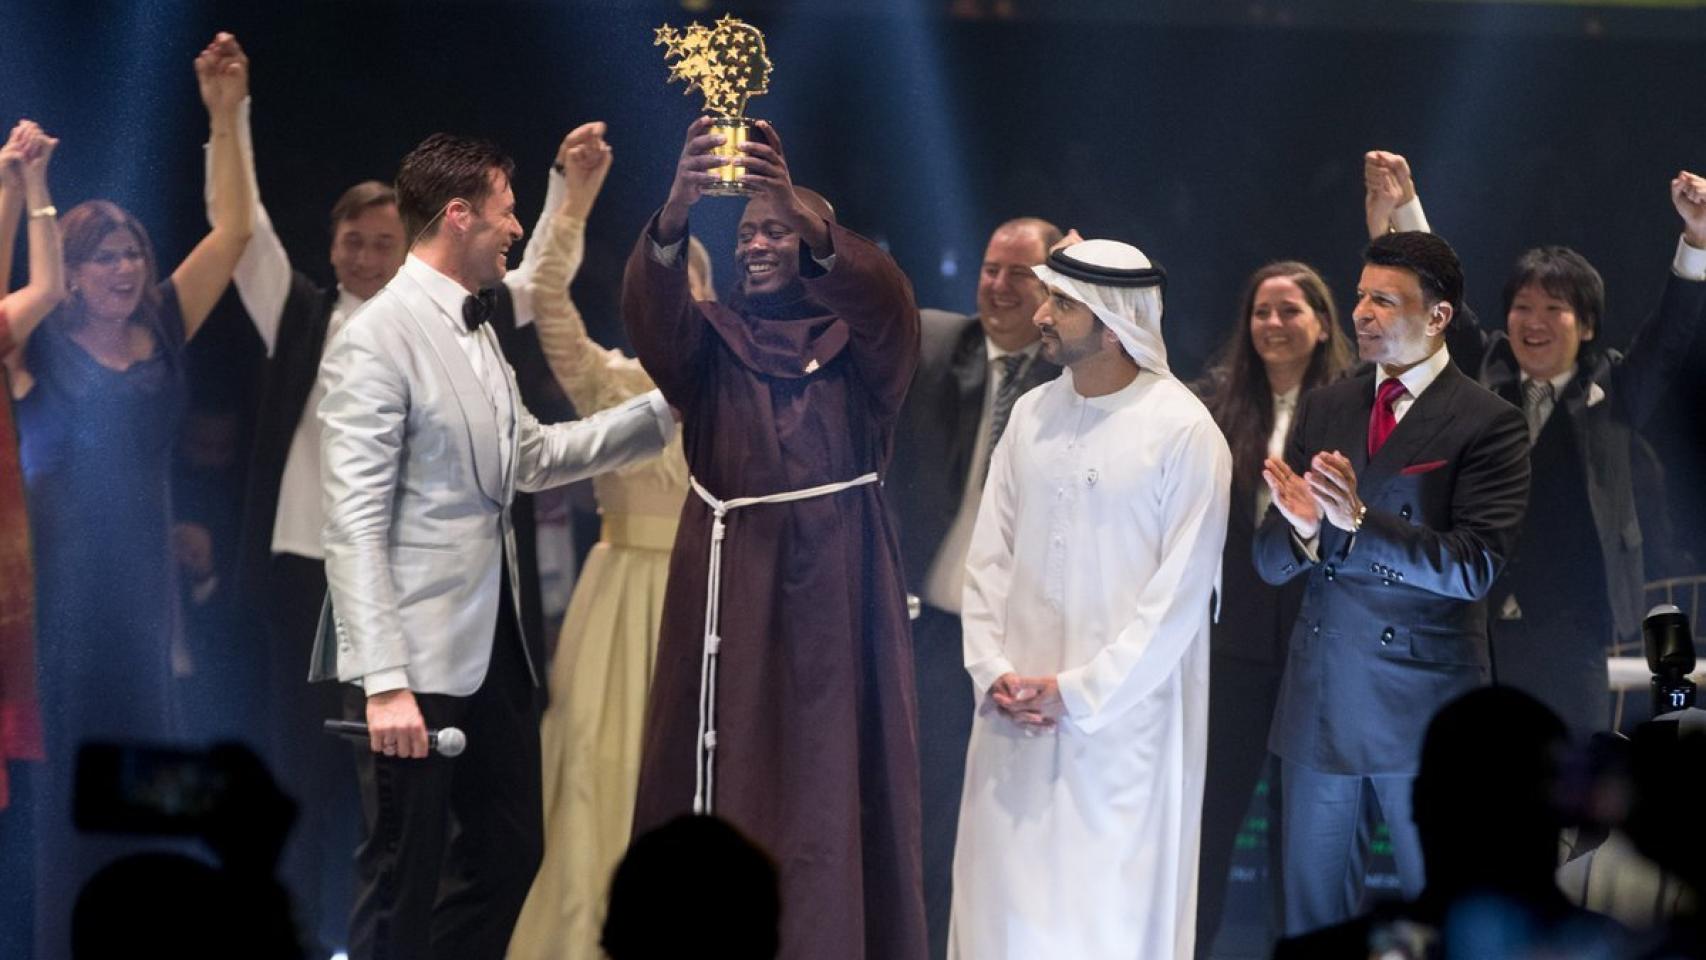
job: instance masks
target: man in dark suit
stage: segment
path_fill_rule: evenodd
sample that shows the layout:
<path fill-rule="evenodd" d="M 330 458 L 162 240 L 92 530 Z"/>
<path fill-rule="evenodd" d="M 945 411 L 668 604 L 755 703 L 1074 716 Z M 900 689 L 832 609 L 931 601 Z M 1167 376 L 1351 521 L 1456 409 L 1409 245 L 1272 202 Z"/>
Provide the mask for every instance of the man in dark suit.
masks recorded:
<path fill-rule="evenodd" d="M 1252 547 L 1257 570 L 1272 585 L 1307 577 L 1270 737 L 1270 750 L 1282 760 L 1282 853 L 1286 932 L 1292 935 L 1349 918 L 1359 910 L 1370 838 L 1360 830 L 1365 803 L 1376 805 L 1386 821 L 1404 896 L 1419 895 L 1425 875 L 1410 806 L 1424 723 L 1440 705 L 1488 680 L 1486 596 L 1515 541 L 1526 507 L 1529 483 L 1527 427 L 1520 412 L 1457 370 L 1444 346 L 1444 332 L 1460 306 L 1464 279 L 1451 246 L 1432 234 L 1406 232 L 1383 235 L 1367 247 L 1354 316 L 1359 355 L 1376 369 L 1307 394 L 1298 406 L 1284 460 L 1269 458 L 1263 474 L 1275 498 Z"/>
<path fill-rule="evenodd" d="M 975 707 L 974 690 L 964 667 L 959 613 L 964 564 L 990 458 L 1017 396 L 1059 375 L 1060 367 L 1038 356 L 1038 331 L 1031 319 L 1047 294 L 1030 267 L 1042 263 L 1062 234 L 1053 224 L 1031 217 L 1004 222 L 990 237 L 979 276 L 976 317 L 935 310 L 921 310 L 921 356 L 897 429 L 888 488 L 897 517 L 908 591 L 922 602 L 914 631 L 923 814 L 925 895 L 932 957 L 945 955 L 952 861 L 966 750 Z"/>
<path fill-rule="evenodd" d="M 1524 689 L 1558 712 L 1577 739 L 1610 727 L 1611 717 L 1606 654 L 1609 643 L 1636 640 L 1644 604 L 1643 518 L 1637 512 L 1642 430 L 1673 393 L 1706 313 L 1706 178 L 1682 171 L 1669 183 L 1669 193 L 1683 226 L 1658 306 L 1623 353 L 1602 344 L 1605 289 L 1598 271 L 1577 251 L 1556 245 L 1531 249 L 1519 258 L 1504 288 L 1505 330 L 1478 336 L 1478 358 L 1457 357 L 1487 387 L 1523 409 L 1530 429 L 1533 479 L 1530 514 L 1547 522 L 1526 524 L 1505 571 L 1489 595 L 1494 682 Z M 1401 155 L 1375 150 L 1365 158 L 1367 220 L 1372 228 L 1390 225 L 1425 227 L 1409 166 Z"/>

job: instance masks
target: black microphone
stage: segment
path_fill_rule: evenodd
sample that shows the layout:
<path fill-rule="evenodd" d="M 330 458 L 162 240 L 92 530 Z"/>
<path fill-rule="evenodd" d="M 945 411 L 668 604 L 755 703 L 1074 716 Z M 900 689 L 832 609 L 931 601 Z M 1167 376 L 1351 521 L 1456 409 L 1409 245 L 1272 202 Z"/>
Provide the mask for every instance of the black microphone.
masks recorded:
<path fill-rule="evenodd" d="M 466 736 L 459 728 L 446 727 L 439 730 L 427 731 L 429 750 L 447 758 L 455 757 L 465 750 L 467 743 Z M 367 744 L 372 743 L 368 724 L 361 722 L 326 719 L 323 723 L 324 733 Z"/>
<path fill-rule="evenodd" d="M 1676 606 L 1662 603 L 1648 612 L 1642 623 L 1644 649 L 1652 676 L 1653 716 L 1691 707 L 1695 704 L 1695 685 L 1687 678 L 1696 666 L 1695 650 L 1687 616 Z"/>

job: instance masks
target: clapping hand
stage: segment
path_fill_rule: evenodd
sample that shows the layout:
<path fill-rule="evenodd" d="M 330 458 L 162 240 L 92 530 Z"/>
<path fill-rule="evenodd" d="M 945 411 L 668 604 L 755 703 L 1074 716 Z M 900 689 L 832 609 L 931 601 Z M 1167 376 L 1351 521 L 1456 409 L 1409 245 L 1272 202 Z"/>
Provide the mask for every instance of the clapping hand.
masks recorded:
<path fill-rule="evenodd" d="M 228 115 L 235 110 L 249 94 L 249 64 L 248 59 L 233 34 L 220 32 L 195 59 L 195 70 L 202 100 L 210 115 Z"/>
<path fill-rule="evenodd" d="M 1298 475 L 1282 459 L 1270 457 L 1264 461 L 1263 476 L 1269 488 L 1274 505 L 1291 525 L 1299 538 L 1307 541 L 1319 535 L 1321 519 L 1320 506 L 1306 479 Z"/>
<path fill-rule="evenodd" d="M 1706 178 L 1686 171 L 1681 171 L 1671 183 L 1671 194 L 1673 203 L 1684 222 L 1684 236 L 1689 245 L 1699 249 L 1706 249 Z"/>
<path fill-rule="evenodd" d="M 1355 532 L 1363 507 L 1357 492 L 1357 480 L 1354 468 L 1347 457 L 1336 451 L 1326 451 L 1317 454 L 1311 461 L 1311 469 L 1303 476 L 1319 508 L 1326 521 L 1346 532 Z"/>

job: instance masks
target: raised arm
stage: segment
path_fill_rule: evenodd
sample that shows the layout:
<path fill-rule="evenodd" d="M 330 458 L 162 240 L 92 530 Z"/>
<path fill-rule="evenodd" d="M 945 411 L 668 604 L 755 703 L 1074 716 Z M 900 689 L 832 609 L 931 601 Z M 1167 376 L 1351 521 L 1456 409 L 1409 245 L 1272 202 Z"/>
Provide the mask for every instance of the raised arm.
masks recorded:
<path fill-rule="evenodd" d="M 861 377 L 878 402 L 878 412 L 892 416 L 898 412 L 915 369 L 920 348 L 919 314 L 910 282 L 890 256 L 868 240 L 824 217 L 799 195 L 791 180 L 779 135 L 770 124 L 761 120 L 757 126 L 769 143 L 750 141 L 744 144 L 746 177 L 757 193 L 769 195 L 775 207 L 801 239 L 800 272 L 810 295 L 849 326 L 849 352 Z"/>
<path fill-rule="evenodd" d="M 1429 232 L 1430 228 L 1422 209 L 1408 160 L 1400 154 L 1377 150 L 1364 154 L 1365 220 L 1370 240 L 1391 231 L 1412 231 Z"/>
<path fill-rule="evenodd" d="M 708 342 L 707 324 L 692 302 L 687 273 L 685 249 L 688 237 L 688 212 L 715 177 L 706 172 L 726 162 L 709 152 L 724 139 L 710 132 L 710 118 L 699 117 L 689 125 L 666 202 L 641 233 L 624 270 L 622 313 L 626 330 L 641 363 L 674 407 L 689 409 L 698 380 L 700 355 Z"/>
<path fill-rule="evenodd" d="M 250 119 L 251 99 L 245 98 L 239 105 L 236 122 L 237 146 L 252 203 L 251 236 L 236 264 L 232 278 L 241 301 L 270 357 L 274 351 L 285 305 L 292 283 L 292 266 L 261 199 L 256 174 Z M 204 147 L 204 200 L 210 227 L 218 227 L 216 204 L 218 177 L 214 165 L 214 151 L 211 143 Z"/>
<path fill-rule="evenodd" d="M 604 350 L 589 338 L 582 317 L 569 294 L 569 286 L 583 258 L 585 222 L 609 169 L 612 155 L 609 146 L 602 141 L 603 122 L 584 124 L 569 135 L 559 156 L 566 185 L 564 200 L 544 225 L 535 273 L 529 285 L 541 348 L 556 380 L 580 412 L 586 414 L 611 405 L 618 398 L 611 393 Z"/>
<path fill-rule="evenodd" d="M 1641 427 L 1661 408 L 1690 354 L 1692 345 L 1706 319 L 1706 178 L 1682 170 L 1670 183 L 1670 197 L 1684 224 L 1658 309 L 1637 330 L 1622 362 L 1612 370 L 1616 382 L 1611 399 L 1620 404 L 1633 425 Z"/>
<path fill-rule="evenodd" d="M 240 106 L 248 95 L 248 61 L 233 35 L 221 32 L 196 59 L 195 66 L 200 94 L 209 114 L 209 163 L 214 177 L 211 206 L 212 229 L 181 262 L 171 276 L 184 318 L 186 340 L 196 334 L 227 286 L 252 232 L 254 200 L 250 194 L 248 169 L 237 134 Z"/>
<path fill-rule="evenodd" d="M 0 153 L 0 264 L 9 269 L 18 219 L 27 209 L 29 246 L 29 278 L 25 286 L 0 298 L 0 315 L 7 323 L 0 336 L 0 354 L 9 363 L 22 356 L 22 347 L 35 327 L 66 296 L 62 245 L 57 218 L 47 186 L 47 167 L 58 141 L 42 132 L 33 122 L 20 121 Z"/>
<path fill-rule="evenodd" d="M 19 143 L 22 125 L 22 120 L 0 147 L 0 297 L 5 296 L 9 285 L 17 231 L 24 207 L 22 172 L 23 156 Z M 12 341 L 5 329 L 0 329 L 0 357 L 10 352 Z"/>
<path fill-rule="evenodd" d="M 545 236 L 550 219 L 563 202 L 566 188 L 562 162 L 571 132 L 559 147 L 557 159 L 548 173 L 546 197 L 538 218 L 525 244 L 521 263 L 513 270 L 507 272 L 502 283 L 511 291 L 516 324 L 522 327 L 535 321 L 537 309 L 532 299 L 533 283 L 539 257 L 546 241 Z"/>

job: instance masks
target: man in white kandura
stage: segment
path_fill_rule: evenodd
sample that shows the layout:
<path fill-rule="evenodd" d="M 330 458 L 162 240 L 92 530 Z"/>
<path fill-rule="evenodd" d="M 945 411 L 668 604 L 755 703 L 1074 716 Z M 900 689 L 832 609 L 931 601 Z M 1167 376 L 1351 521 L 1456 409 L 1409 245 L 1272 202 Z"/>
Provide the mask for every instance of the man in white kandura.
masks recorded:
<path fill-rule="evenodd" d="M 968 754 L 955 862 L 949 956 L 953 960 L 1050 957 L 1184 959 L 1192 957 L 1208 697 L 1208 633 L 1228 514 L 1231 454 L 1207 410 L 1169 371 L 1160 330 L 1165 275 L 1134 246 L 1107 240 L 1078 241 L 1075 233 L 1035 270 L 1050 292 L 1036 316 L 1046 358 L 1067 368 L 1063 376 L 1019 398 L 994 457 L 969 553 L 962 615 L 966 664 L 980 697 Z"/>

